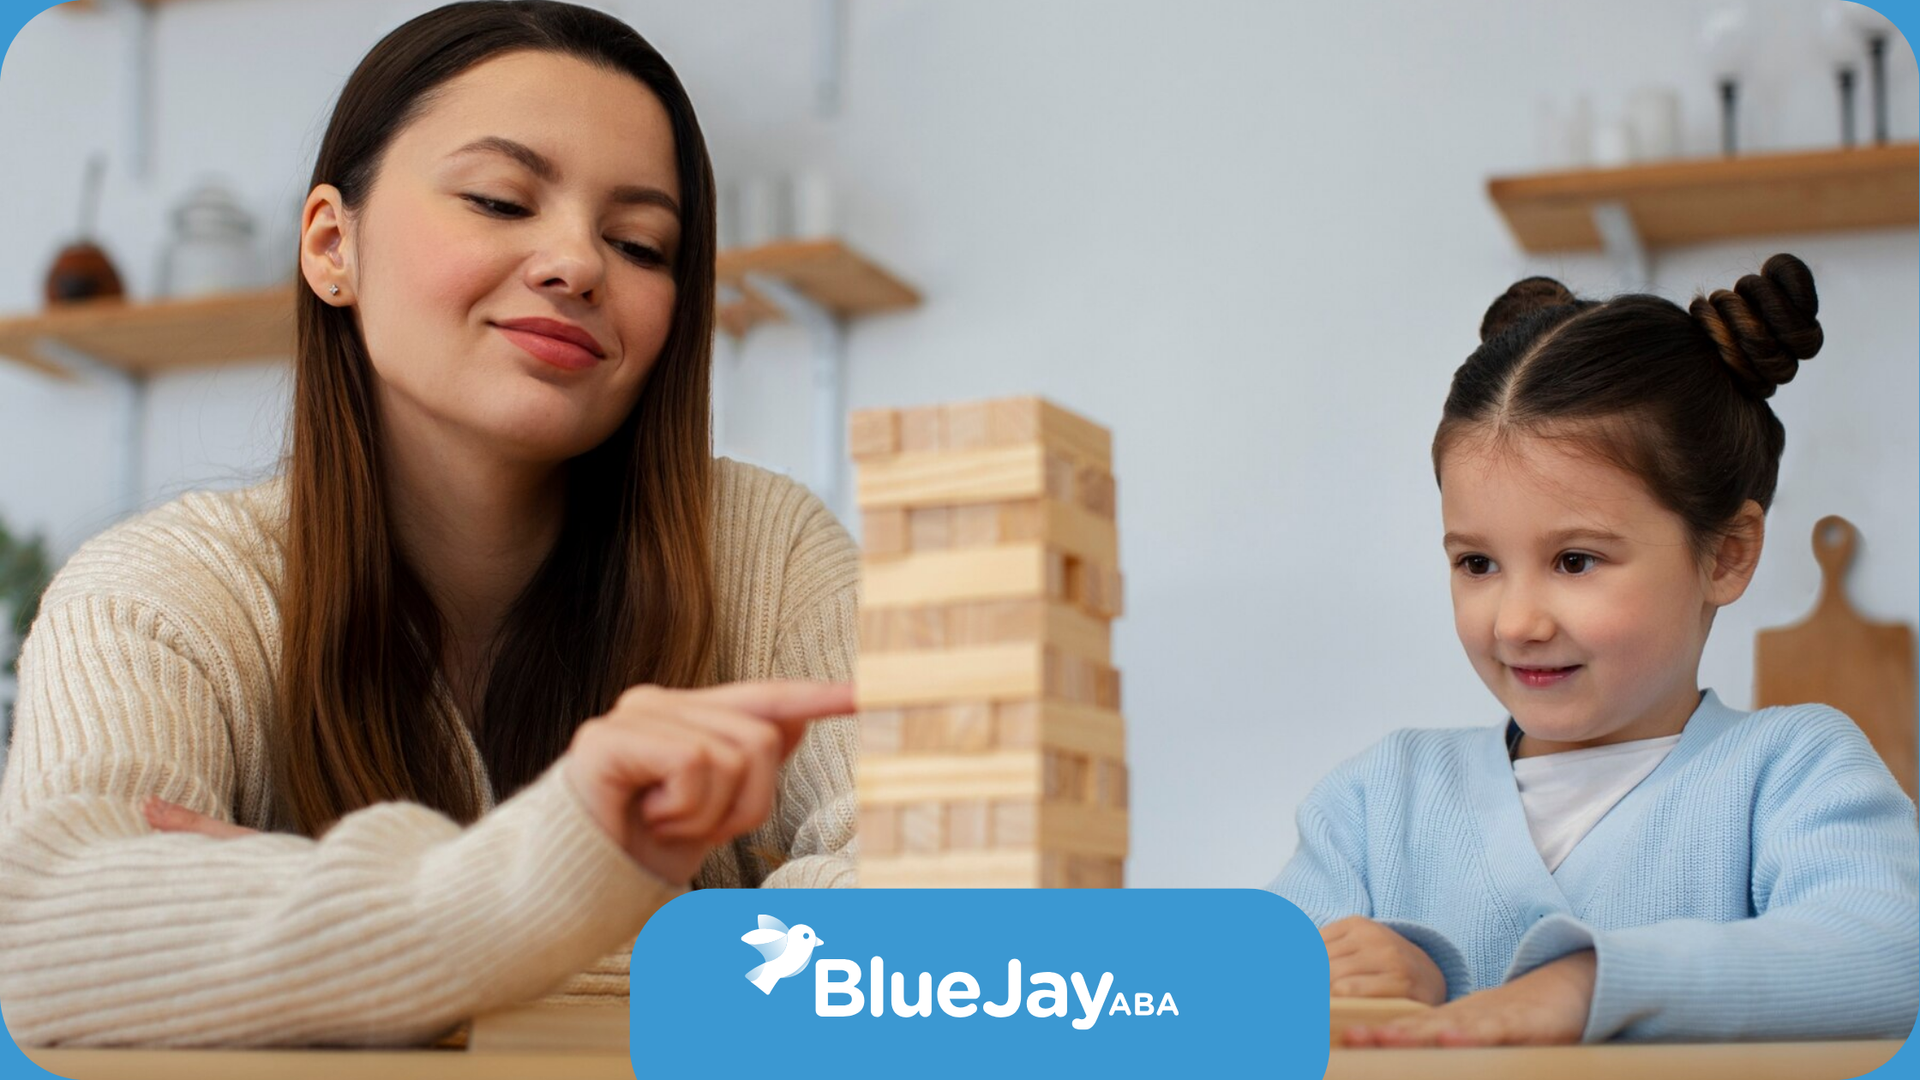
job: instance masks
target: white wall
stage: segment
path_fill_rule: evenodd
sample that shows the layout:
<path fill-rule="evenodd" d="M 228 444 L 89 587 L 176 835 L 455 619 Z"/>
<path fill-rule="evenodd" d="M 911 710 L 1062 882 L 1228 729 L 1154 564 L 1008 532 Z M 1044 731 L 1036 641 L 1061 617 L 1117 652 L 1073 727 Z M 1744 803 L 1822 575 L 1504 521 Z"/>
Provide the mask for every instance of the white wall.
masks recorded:
<path fill-rule="evenodd" d="M 828 171 L 848 194 L 846 236 L 925 291 L 922 309 L 859 323 L 851 337 L 850 399 L 856 408 L 1040 391 L 1115 428 L 1129 613 L 1117 629 L 1135 773 L 1135 885 L 1259 885 L 1293 848 L 1292 811 L 1318 775 L 1396 726 L 1494 722 L 1498 714 L 1453 640 L 1427 444 L 1452 370 L 1470 349 L 1484 306 L 1515 278 L 1540 271 L 1600 293 L 1622 284 L 1601 258 L 1530 259 L 1519 252 L 1483 193 L 1486 176 L 1536 165 L 1540 103 L 1588 93 L 1603 118 L 1647 82 L 1680 87 L 1693 151 L 1716 145 L 1711 100 L 1694 39 L 1702 5 L 1650 0 L 1573 7 L 1512 0 L 1464 5 L 851 0 L 842 114 L 824 122 L 810 114 L 814 4 L 780 0 L 608 2 L 660 46 L 688 81 L 723 176 L 806 167 Z M 1920 618 L 1920 399 L 1915 230 L 1718 244 L 1658 258 L 1654 288 L 1684 303 L 1695 289 L 1728 285 L 1778 249 L 1806 257 L 1821 286 L 1828 347 L 1775 399 L 1790 436 L 1771 548 L 1749 597 L 1721 617 L 1702 677 L 1735 705 L 1750 699 L 1752 633 L 1807 611 L 1818 579 L 1805 539 L 1819 515 L 1846 513 L 1867 538 L 1852 585 L 1857 604 L 1880 619 Z M 104 229 L 136 294 L 150 288 L 165 208 L 203 171 L 221 172 L 262 212 L 291 216 L 331 97 L 366 47 L 426 3 L 201 0 L 160 15 L 155 176 L 138 184 L 117 170 L 108 185 Z M 0 168 L 0 235 L 25 256 L 0 261 L 0 311 L 34 307 L 44 264 L 69 230 L 85 153 L 124 148 L 122 64 L 112 19 L 47 12 L 27 27 L 0 69 L 0 146 L 34 148 Z M 0 366 L 0 514 L 50 531 L 63 552 L 107 522 L 113 501 L 112 395 Z M 149 441 L 151 497 L 270 468 L 285 390 L 277 367 L 164 379 L 156 389 Z M 721 350 L 726 447 L 806 470 L 806 341 L 782 327 Z M 1761 3 L 1771 27 L 1747 95 L 1745 144 L 1757 150 L 1832 143 L 1833 94 L 1824 67 L 1802 47 L 1808 4 Z M 1912 54 L 1897 44 L 1891 78 L 1895 138 L 1914 139 L 1920 112 Z"/>

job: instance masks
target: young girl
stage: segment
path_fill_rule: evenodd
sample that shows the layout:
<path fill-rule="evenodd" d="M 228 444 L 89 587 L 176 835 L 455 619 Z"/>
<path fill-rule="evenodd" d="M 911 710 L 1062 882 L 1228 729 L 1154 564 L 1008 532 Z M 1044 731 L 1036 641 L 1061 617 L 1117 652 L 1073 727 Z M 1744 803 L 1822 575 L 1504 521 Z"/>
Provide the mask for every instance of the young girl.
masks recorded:
<path fill-rule="evenodd" d="M 422 1041 L 472 1015 L 558 990 L 573 998 L 626 993 L 628 944 L 651 913 L 689 886 L 844 886 L 853 880 L 855 738 L 848 711 L 858 583 L 856 549 L 821 503 L 789 480 L 711 457 L 708 396 L 714 296 L 714 187 L 692 103 L 664 58 L 617 18 L 574 4 L 481 2 L 448 5 L 406 22 L 377 44 L 346 82 L 319 149 L 302 223 L 290 449 L 282 476 L 244 491 L 193 494 L 110 530 L 78 551 L 47 592 L 21 658 L 16 734 L 0 795 L 0 993 L 11 1034 L 29 1044 L 371 1044 Z"/>
<path fill-rule="evenodd" d="M 1759 557 L 1785 432 L 1765 400 L 1822 344 L 1813 278 L 1798 258 L 1779 254 L 1734 287 L 1694 301 L 1689 311 L 1649 295 L 1582 301 L 1545 277 L 1517 282 L 1485 314 L 1479 347 L 1457 371 L 1433 446 L 1458 634 L 1476 670 L 1511 717 L 1498 728 L 1399 731 L 1322 780 L 1299 810 L 1299 849 L 1272 885 L 1323 928 L 1334 996 L 1413 997 L 1439 1009 L 1348 1035 L 1353 1045 L 1544 1043 L 1614 1039 L 1905 1038 L 1920 1006 L 1920 909 L 1914 808 L 1851 720 L 1821 704 L 1736 712 L 1696 682 L 1713 615 L 1745 591 Z"/>

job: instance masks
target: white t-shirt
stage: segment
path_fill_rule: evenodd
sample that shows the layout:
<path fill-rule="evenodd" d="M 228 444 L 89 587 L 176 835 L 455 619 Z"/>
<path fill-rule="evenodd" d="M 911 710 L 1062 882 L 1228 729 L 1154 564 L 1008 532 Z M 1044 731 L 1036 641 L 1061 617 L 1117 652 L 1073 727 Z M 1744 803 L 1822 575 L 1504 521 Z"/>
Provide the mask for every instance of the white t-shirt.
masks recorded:
<path fill-rule="evenodd" d="M 1576 845 L 1623 797 L 1658 767 L 1682 736 L 1674 735 L 1516 759 L 1512 762 L 1515 779 L 1533 839 L 1549 871 L 1555 870 Z"/>

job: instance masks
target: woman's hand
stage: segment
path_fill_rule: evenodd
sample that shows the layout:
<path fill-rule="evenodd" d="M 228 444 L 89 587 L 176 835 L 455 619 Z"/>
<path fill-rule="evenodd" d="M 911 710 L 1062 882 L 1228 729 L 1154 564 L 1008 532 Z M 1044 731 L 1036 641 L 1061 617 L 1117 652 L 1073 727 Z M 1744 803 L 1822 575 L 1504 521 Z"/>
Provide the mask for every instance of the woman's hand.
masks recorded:
<path fill-rule="evenodd" d="M 762 680 L 686 691 L 645 686 L 628 689 L 607 713 L 580 726 L 563 758 L 566 778 L 597 824 L 639 864 L 675 885 L 690 882 L 710 849 L 758 827 L 771 813 L 781 762 L 797 747 L 810 721 L 855 711 L 851 684 Z M 154 830 L 232 839 L 255 832 L 149 796 L 141 808 Z"/>
<path fill-rule="evenodd" d="M 1503 985 L 1475 993 L 1421 1015 L 1408 1016 L 1371 1028 L 1359 1026 L 1346 1029 L 1345 1039 L 1347 1046 L 1413 1047 L 1418 1046 L 1475 1046 L 1576 1043 L 1582 1038 L 1591 1004 L 1597 961 L 1592 950 L 1584 950 L 1555 960 Z"/>
<path fill-rule="evenodd" d="M 760 826 L 772 810 L 781 762 L 797 747 L 809 721 L 855 710 L 851 684 L 764 680 L 686 691 L 644 686 L 627 690 L 609 712 L 580 726 L 563 760 L 567 778 L 595 821 L 643 867 L 675 884 L 691 881 L 709 849 Z"/>
<path fill-rule="evenodd" d="M 1444 976 L 1426 952 L 1396 932 L 1364 916 L 1353 916 L 1328 924 L 1321 932 L 1329 954 L 1331 997 L 1409 998 L 1433 1006 L 1446 1002 L 1447 990 Z"/>
<path fill-rule="evenodd" d="M 152 828 L 157 832 L 195 833 L 216 838 L 232 838 L 254 835 L 256 831 L 220 820 L 163 800 L 155 796 L 148 796 L 141 805 L 142 814 Z"/>

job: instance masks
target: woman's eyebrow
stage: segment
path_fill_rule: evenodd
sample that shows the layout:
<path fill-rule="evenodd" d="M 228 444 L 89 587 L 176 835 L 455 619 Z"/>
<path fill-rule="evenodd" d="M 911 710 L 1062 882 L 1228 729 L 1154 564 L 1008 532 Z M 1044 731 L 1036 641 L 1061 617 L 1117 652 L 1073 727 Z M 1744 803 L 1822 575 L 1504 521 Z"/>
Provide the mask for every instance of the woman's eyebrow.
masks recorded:
<path fill-rule="evenodd" d="M 475 140 L 448 154 L 449 158 L 477 152 L 497 153 L 514 159 L 543 181 L 553 183 L 559 180 L 559 169 L 549 158 L 523 143 L 502 136 L 488 136 Z M 621 185 L 611 191 L 611 200 L 620 205 L 652 205 L 662 207 L 678 216 L 681 211 L 676 201 L 666 192 L 654 187 L 639 185 Z"/>

